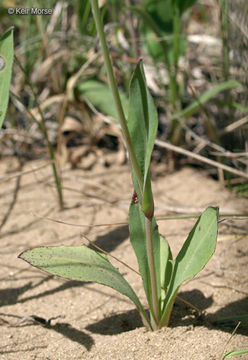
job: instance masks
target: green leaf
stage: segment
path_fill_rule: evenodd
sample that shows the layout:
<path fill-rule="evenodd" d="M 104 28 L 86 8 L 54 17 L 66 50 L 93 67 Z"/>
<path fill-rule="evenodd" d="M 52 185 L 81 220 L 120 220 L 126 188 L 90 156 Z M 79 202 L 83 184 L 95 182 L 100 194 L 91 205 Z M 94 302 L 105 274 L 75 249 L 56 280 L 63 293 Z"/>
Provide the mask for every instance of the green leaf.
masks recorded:
<path fill-rule="evenodd" d="M 223 360 L 224 359 L 228 357 L 230 357 L 238 355 L 246 354 L 248 353 L 248 349 L 242 349 L 244 350 L 231 351 L 227 353 L 223 356 Z"/>
<path fill-rule="evenodd" d="M 177 256 L 175 260 L 174 272 L 173 277 L 173 286 L 178 287 L 182 282 L 195 276 L 206 264 L 215 251 L 217 236 L 218 208 L 208 207 L 203 213 L 198 220 L 194 227 L 190 233 L 181 250 Z"/>
<path fill-rule="evenodd" d="M 81 83 L 77 86 L 77 91 L 79 95 L 89 100 L 93 104 L 96 109 L 104 114 L 112 117 L 118 121 L 118 116 L 115 105 L 113 101 L 113 96 L 111 91 L 107 84 L 103 83 L 99 81 L 92 80 L 88 80 Z M 127 98 L 123 92 L 119 91 L 124 112 L 125 116 L 127 117 L 128 102 Z"/>
<path fill-rule="evenodd" d="M 5 117 L 8 105 L 9 97 L 9 91 L 11 79 L 13 59 L 14 55 L 13 36 L 14 27 L 12 27 L 4 33 L 0 38 L 0 128 L 1 128 Z"/>
<path fill-rule="evenodd" d="M 233 101 L 232 105 L 234 108 L 243 112 L 248 112 L 248 106 L 245 106 L 245 105 L 234 102 Z"/>
<path fill-rule="evenodd" d="M 159 28 L 160 29 L 166 32 L 170 32 L 172 31 L 173 13 L 173 3 L 169 0 L 146 0 L 144 5 L 146 9 L 144 9 L 152 18 L 154 22 Z"/>
<path fill-rule="evenodd" d="M 92 30 L 92 18 L 89 16 L 91 15 L 90 8 L 90 2 L 89 0 L 85 0 L 83 1 L 79 1 L 78 4 L 78 25 L 80 32 L 83 36 L 88 35 L 95 36 L 95 33 L 90 32 L 89 29 L 91 28 Z"/>
<path fill-rule="evenodd" d="M 34 266 L 51 274 L 73 280 L 96 282 L 111 287 L 129 298 L 137 307 L 145 319 L 149 322 L 147 315 L 136 294 L 128 283 L 119 272 L 109 261 L 106 255 L 97 252 L 85 246 L 70 247 L 62 246 L 56 247 L 39 247 L 22 252 L 19 257 Z"/>
<path fill-rule="evenodd" d="M 230 80 L 217 85 L 216 85 L 210 89 L 200 95 L 197 100 L 196 100 L 183 110 L 176 114 L 172 117 L 172 120 L 175 120 L 179 118 L 188 118 L 191 116 L 201 108 L 201 106 L 207 102 L 217 94 L 223 91 L 237 87 L 243 86 L 238 82 L 234 80 Z"/>
<path fill-rule="evenodd" d="M 153 214 L 153 199 L 152 195 L 149 171 L 151 156 L 156 136 L 158 124 L 157 112 L 151 96 L 147 87 L 142 62 L 140 61 L 137 66 L 132 77 L 130 85 L 129 111 L 128 118 L 128 126 L 132 142 L 137 159 L 143 178 L 143 189 L 139 189 L 134 171 L 132 171 L 134 185 L 140 201 L 142 202 L 143 210 L 145 212 Z"/>
<path fill-rule="evenodd" d="M 169 315 L 167 306 L 175 297 L 180 285 L 185 281 L 194 277 L 197 273 L 201 271 L 213 254 L 215 250 L 217 237 L 218 219 L 218 208 L 208 207 L 199 218 L 187 238 L 175 260 L 173 262 L 173 267 L 171 279 L 167 295 L 165 301 L 165 306 L 164 313 L 161 319 L 161 325 L 167 322 L 167 318 Z"/>
<path fill-rule="evenodd" d="M 158 52 L 158 47 L 161 47 L 164 59 L 165 64 L 168 72 L 170 69 L 170 63 L 168 54 L 170 50 L 170 47 L 168 43 L 164 38 L 164 33 L 158 25 L 156 19 L 154 20 L 147 10 L 142 7 L 133 6 L 129 6 L 128 9 L 137 14 L 139 18 L 143 21 L 143 26 L 145 29 L 146 38 L 150 43 L 149 38 L 149 33 L 153 33 L 161 40 L 159 41 L 156 40 L 156 52 Z M 165 23 L 164 19 L 163 18 L 162 22 L 164 27 Z M 171 24 L 170 18 L 168 24 L 171 28 L 170 24 Z M 169 15 L 169 19 L 170 17 L 171 16 L 167 12 L 165 13 Z"/>
<path fill-rule="evenodd" d="M 197 0 L 177 0 L 173 2 L 174 6 L 178 8 L 179 11 L 181 16 L 182 16 L 185 11 L 189 8 L 192 7 Z"/>
<path fill-rule="evenodd" d="M 147 11 L 152 15 L 157 24 L 161 27 L 165 26 L 167 22 L 171 21 L 172 22 L 173 21 L 174 9 L 178 9 L 180 16 L 182 16 L 184 12 L 194 4 L 197 0 L 172 0 L 174 1 L 168 0 L 146 0 L 144 5 L 145 5 L 146 12 Z"/>
<path fill-rule="evenodd" d="M 139 266 L 139 270 L 141 274 L 148 302 L 152 308 L 151 288 L 150 277 L 147 255 L 146 240 L 145 216 L 140 207 L 141 206 L 133 201 L 132 202 L 129 209 L 129 222 L 130 240 L 138 261 Z M 152 236 L 153 244 L 154 258 L 156 269 L 157 288 L 158 294 L 158 298 L 160 298 L 160 236 L 157 229 L 157 225 L 155 220 L 153 217 L 152 224 L 152 230 L 153 228 Z"/>
<path fill-rule="evenodd" d="M 164 303 L 164 302 L 168 288 L 171 279 L 172 267 L 172 257 L 171 250 L 168 243 L 164 237 L 160 235 L 160 277 L 161 297 L 161 302 L 160 300 L 161 305 L 160 306 L 162 310 Z"/>

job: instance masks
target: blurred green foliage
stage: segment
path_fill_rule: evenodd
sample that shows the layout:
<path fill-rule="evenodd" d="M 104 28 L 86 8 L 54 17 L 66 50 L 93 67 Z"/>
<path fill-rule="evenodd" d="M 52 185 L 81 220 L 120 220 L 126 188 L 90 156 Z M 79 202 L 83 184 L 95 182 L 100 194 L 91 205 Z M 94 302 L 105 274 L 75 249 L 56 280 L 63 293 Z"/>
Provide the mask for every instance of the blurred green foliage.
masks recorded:
<path fill-rule="evenodd" d="M 101 0 L 101 16 L 104 23 L 104 28 L 114 65 L 119 88 L 127 100 L 130 76 L 139 58 L 143 58 L 149 86 L 159 111 L 159 130 L 164 138 L 178 145 L 185 145 L 192 149 L 192 143 L 186 144 L 186 130 L 182 128 L 182 124 L 194 129 L 201 137 L 203 133 L 209 140 L 214 141 L 206 123 L 210 124 L 216 135 L 226 126 L 247 114 L 247 107 L 245 103 L 245 87 L 235 89 L 225 85 L 237 79 L 227 67 L 229 63 L 230 45 L 227 40 L 229 26 L 225 27 L 225 37 L 221 38 L 221 21 L 219 25 L 219 38 L 223 43 L 223 58 L 215 53 L 206 65 L 201 63 L 202 54 L 196 53 L 194 58 L 189 52 L 193 47 L 188 38 L 188 27 L 197 22 L 198 29 L 202 25 L 202 37 L 207 28 L 212 26 L 209 7 L 195 0 Z M 7 10 L 11 7 L 20 7 L 24 8 L 37 7 L 44 8 L 44 1 L 40 0 L 3 0 L 0 4 L 0 33 L 4 33 L 10 26 L 15 26 L 15 52 L 33 85 L 39 99 L 43 101 L 66 93 L 73 77 L 85 64 L 85 69 L 70 89 L 71 99 L 67 104 L 65 114 L 82 108 L 80 102 L 84 102 L 84 109 L 90 116 L 92 112 L 86 100 L 95 106 L 97 110 L 108 116 L 114 116 L 107 89 L 107 79 L 105 74 L 89 0 L 78 0 L 68 1 L 46 0 L 45 7 L 53 9 L 53 15 L 47 16 L 10 15 Z M 31 109 L 35 107 L 26 79 L 14 63 L 13 86 L 27 108 Z M 230 134 L 220 136 L 218 144 L 231 151 L 244 151 L 247 132 L 244 127 Z M 28 132 L 32 122 L 11 104 L 7 120 L 11 126 L 25 128 Z M 46 108 L 45 115 L 49 113 L 49 118 L 56 122 L 61 114 L 50 108 Z M 201 73 L 200 84 L 195 93 L 190 88 L 191 84 L 198 81 L 197 72 Z M 95 92 L 87 86 L 93 84 L 99 90 Z M 221 18 L 228 22 L 228 15 L 226 11 Z M 204 148 L 204 156 L 209 156 L 209 149 Z M 239 164 L 240 168 L 244 168 L 244 164 Z M 209 53 L 205 51 L 204 56 Z"/>

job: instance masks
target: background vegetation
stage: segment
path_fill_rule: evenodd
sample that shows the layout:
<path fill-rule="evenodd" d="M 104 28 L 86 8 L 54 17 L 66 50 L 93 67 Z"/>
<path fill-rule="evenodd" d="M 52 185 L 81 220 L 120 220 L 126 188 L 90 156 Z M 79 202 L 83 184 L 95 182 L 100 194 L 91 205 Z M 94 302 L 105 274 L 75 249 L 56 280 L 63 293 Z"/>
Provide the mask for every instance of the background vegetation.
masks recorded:
<path fill-rule="evenodd" d="M 248 44 L 247 17 L 248 11 L 241 0 L 235 6 L 227 0 L 199 1 L 141 0 L 101 1 L 101 11 L 124 107 L 127 111 L 129 79 L 139 58 L 143 57 L 148 85 L 153 96 L 159 113 L 159 124 L 158 139 L 153 156 L 154 161 L 166 163 L 169 171 L 186 163 L 206 169 L 208 173 L 239 192 L 247 194 L 247 68 Z M 122 145 L 113 102 L 108 87 L 89 1 L 46 1 L 46 7 L 54 9 L 52 16 L 8 15 L 8 7 L 44 7 L 44 1 L 34 1 L 3 0 L 0 6 L 0 34 L 14 24 L 15 57 L 9 109 L 1 134 L 1 156 L 17 155 L 21 159 L 44 157 L 46 144 L 52 160 L 56 151 L 58 175 L 64 160 L 71 162 L 72 166 L 77 166 L 85 153 L 100 147 L 107 151 L 117 151 Z M 177 149 L 169 145 L 179 146 L 183 149 L 216 161 L 224 167 L 209 165 L 196 158 L 177 154 Z M 80 156 L 72 156 L 70 149 L 84 145 L 84 150 Z M 234 171 L 225 171 L 225 166 L 231 167 Z"/>

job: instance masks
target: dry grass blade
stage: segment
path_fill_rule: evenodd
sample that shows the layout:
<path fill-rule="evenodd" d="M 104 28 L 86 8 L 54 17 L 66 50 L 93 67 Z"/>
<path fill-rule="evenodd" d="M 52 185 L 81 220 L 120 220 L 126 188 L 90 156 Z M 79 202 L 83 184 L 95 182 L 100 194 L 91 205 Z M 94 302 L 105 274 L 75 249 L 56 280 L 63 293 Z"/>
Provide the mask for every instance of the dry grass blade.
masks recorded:
<path fill-rule="evenodd" d="M 63 224 L 64 225 L 76 227 L 93 227 L 91 228 L 98 227 L 103 227 L 118 226 L 127 225 L 128 223 L 127 221 L 119 222 L 108 223 L 98 224 L 77 224 L 73 223 L 65 222 L 61 220 L 51 218 L 37 215 L 38 214 L 33 214 L 34 216 L 39 218 L 57 223 Z"/>
<path fill-rule="evenodd" d="M 38 167 L 28 170 L 17 172 L 14 174 L 0 178 L 0 184 L 8 181 L 12 179 L 14 179 L 20 176 L 25 175 L 30 173 L 35 172 L 46 167 L 51 165 L 52 161 L 50 161 Z"/>
<path fill-rule="evenodd" d="M 242 322 L 238 322 L 238 323 L 230 336 L 226 343 L 224 347 L 224 349 L 221 355 L 220 360 L 222 360 L 224 356 L 226 349 L 227 346 L 230 342 L 237 330 L 241 323 Z"/>
<path fill-rule="evenodd" d="M 248 121 L 248 116 L 246 116 L 242 118 L 225 127 L 220 133 L 220 135 L 222 135 L 233 131 L 238 129 L 240 127 L 245 125 Z"/>
<path fill-rule="evenodd" d="M 99 251 L 104 253 L 106 255 L 111 257 L 123 265 L 128 268 L 132 271 L 136 273 L 137 275 L 141 276 L 141 274 L 133 268 L 126 263 L 122 261 L 108 252 L 107 252 L 98 246 L 96 244 L 83 234 L 81 234 L 82 237 L 88 241 L 90 245 L 91 245 Z"/>
<path fill-rule="evenodd" d="M 227 171 L 234 174 L 248 179 L 248 174 L 244 172 L 238 170 L 231 167 L 212 160 L 200 155 L 184 149 L 178 146 L 173 145 L 167 142 L 156 139 L 155 144 L 162 147 L 167 149 L 184 155 L 198 160 L 204 163 L 206 163 L 217 168 L 219 168 Z"/>
<path fill-rule="evenodd" d="M 60 220 L 44 216 L 41 216 L 37 214 L 33 214 L 35 217 L 57 223 L 69 226 L 78 227 L 88 227 L 92 228 L 97 227 L 108 227 L 119 226 L 128 225 L 128 221 L 126 220 L 119 222 L 104 223 L 98 224 L 78 224 L 67 222 Z M 192 218 L 198 218 L 200 214 L 202 211 L 202 209 L 198 209 L 195 211 L 191 211 L 191 214 L 192 215 L 182 215 L 162 216 L 164 215 L 157 216 L 157 221 L 172 220 L 182 220 Z M 236 213 L 226 214 L 221 213 L 220 212 L 219 217 L 233 217 L 237 219 L 235 220 L 243 220 L 247 217 L 248 219 L 248 214 L 234 214 Z M 174 209 L 170 211 L 177 212 L 181 213 L 180 212 L 185 214 L 187 209 L 185 208 L 172 208 Z M 194 213 L 193 215 L 192 212 Z"/>
<path fill-rule="evenodd" d="M 92 63 L 97 59 L 98 55 L 99 54 L 95 54 L 95 55 L 89 58 L 81 67 L 78 72 L 70 77 L 67 83 L 66 88 L 66 94 L 64 97 L 61 110 L 58 119 L 58 123 L 59 127 L 58 129 L 57 146 L 57 150 L 60 155 L 62 152 L 62 128 L 64 120 L 66 109 L 68 105 L 69 101 L 73 100 L 74 94 L 73 96 L 73 91 L 76 84 L 78 80 L 89 66 Z"/>
<path fill-rule="evenodd" d="M 64 102 L 65 96 L 64 94 L 59 94 L 50 97 L 40 104 L 40 108 L 43 112 L 44 111 L 52 105 L 55 104 L 59 104 Z M 31 108 L 30 112 L 37 121 L 39 122 L 41 121 L 41 117 L 39 113 L 38 107 L 36 107 L 32 109 Z"/>

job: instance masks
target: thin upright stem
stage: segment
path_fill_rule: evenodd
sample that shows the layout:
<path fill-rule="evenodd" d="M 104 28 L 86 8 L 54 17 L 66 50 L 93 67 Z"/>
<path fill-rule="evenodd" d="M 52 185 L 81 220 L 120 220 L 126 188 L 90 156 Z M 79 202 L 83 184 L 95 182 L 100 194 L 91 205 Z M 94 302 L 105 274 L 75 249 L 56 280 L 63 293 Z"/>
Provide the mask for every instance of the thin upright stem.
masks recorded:
<path fill-rule="evenodd" d="M 98 0 L 91 0 L 91 5 L 94 18 L 99 38 L 103 53 L 104 61 L 108 77 L 109 83 L 112 93 L 117 111 L 119 120 L 121 127 L 126 146 L 130 157 L 131 163 L 135 172 L 136 176 L 138 180 L 140 191 L 143 195 L 143 180 L 140 168 L 138 164 L 137 160 L 132 144 L 127 124 L 120 98 L 116 80 L 114 75 L 113 68 L 110 57 L 104 33 L 102 20 L 100 14 L 98 3 Z"/>
<path fill-rule="evenodd" d="M 114 75 L 113 68 L 110 57 L 103 28 L 103 25 L 98 5 L 98 0 L 91 0 L 92 10 L 99 38 L 103 53 L 105 65 L 108 77 L 110 87 L 112 92 L 118 115 L 123 135 L 128 152 L 129 152 L 130 160 L 137 178 L 140 191 L 143 197 L 143 179 L 142 175 L 141 170 L 137 161 L 136 155 L 133 148 L 129 131 L 120 98 L 116 80 Z M 151 219 L 146 218 L 146 239 L 148 263 L 150 275 L 152 298 L 151 314 L 152 320 L 152 326 L 153 330 L 158 329 L 159 319 L 159 311 L 157 291 L 155 264 L 153 251 L 152 236 L 152 223 Z M 138 200 L 142 202 L 142 198 Z"/>
<path fill-rule="evenodd" d="M 180 25 L 181 20 L 180 17 L 179 10 L 176 6 L 174 10 L 173 21 L 173 33 L 174 31 L 173 38 L 173 58 L 174 66 L 173 72 L 174 84 L 172 96 L 172 103 L 175 110 L 177 106 L 177 101 L 179 101 L 179 95 L 177 79 L 178 71 L 178 64 L 180 53 L 180 34 L 181 28 L 180 30 L 181 23 Z"/>
<path fill-rule="evenodd" d="M 152 294 L 153 316 L 154 316 L 155 324 L 156 328 L 159 321 L 159 309 L 158 302 L 157 289 L 156 276 L 156 272 L 155 265 L 153 248 L 152 235 L 152 220 L 146 217 L 145 219 L 146 229 L 146 238 L 147 256 L 149 269 L 150 273 L 150 277 Z"/>
<path fill-rule="evenodd" d="M 135 28 L 133 16 L 133 13 L 130 9 L 127 14 L 128 14 L 128 21 L 127 26 L 128 26 L 131 37 L 132 49 L 133 54 L 132 54 L 135 59 L 138 59 L 139 57 L 139 47 L 138 49 L 136 38 L 137 32 Z M 130 8 L 131 8 L 133 0 L 126 0 L 126 6 Z"/>
<path fill-rule="evenodd" d="M 229 28 L 228 15 L 229 11 L 228 2 L 224 1 L 225 0 L 220 0 L 219 2 L 220 7 L 221 25 L 222 47 L 222 52 L 223 68 L 223 72 L 225 80 L 229 80 L 229 69 L 230 65 L 229 52 L 228 40 L 229 32 Z"/>
<path fill-rule="evenodd" d="M 49 139 L 45 120 L 35 91 L 34 90 L 33 86 L 28 77 L 25 70 L 17 57 L 15 55 L 15 59 L 18 65 L 23 73 L 30 88 L 36 104 L 37 106 L 41 121 L 39 124 L 39 128 L 41 131 L 46 141 L 49 154 L 51 160 L 51 164 L 54 178 L 58 195 L 59 204 L 61 211 L 63 208 L 63 197 L 61 181 L 58 173 L 55 161 L 55 156 L 53 147 Z"/>

